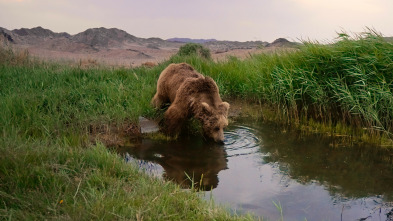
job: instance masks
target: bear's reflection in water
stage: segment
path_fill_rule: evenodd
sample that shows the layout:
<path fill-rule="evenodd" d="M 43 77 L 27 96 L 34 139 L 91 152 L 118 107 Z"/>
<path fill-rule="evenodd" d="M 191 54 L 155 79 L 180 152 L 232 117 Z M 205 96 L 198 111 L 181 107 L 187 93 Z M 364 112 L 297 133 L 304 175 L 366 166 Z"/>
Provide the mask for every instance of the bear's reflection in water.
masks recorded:
<path fill-rule="evenodd" d="M 172 142 L 161 142 L 145 139 L 139 142 L 135 146 L 129 147 L 122 147 L 118 149 L 119 152 L 124 154 L 128 153 L 133 157 L 137 159 L 148 161 L 159 164 L 164 169 L 163 173 L 164 179 L 172 180 L 185 188 L 193 187 L 200 190 L 210 190 L 218 186 L 218 173 L 222 170 L 227 169 L 227 155 L 223 145 L 213 142 L 207 142 L 199 137 L 188 137 Z"/>

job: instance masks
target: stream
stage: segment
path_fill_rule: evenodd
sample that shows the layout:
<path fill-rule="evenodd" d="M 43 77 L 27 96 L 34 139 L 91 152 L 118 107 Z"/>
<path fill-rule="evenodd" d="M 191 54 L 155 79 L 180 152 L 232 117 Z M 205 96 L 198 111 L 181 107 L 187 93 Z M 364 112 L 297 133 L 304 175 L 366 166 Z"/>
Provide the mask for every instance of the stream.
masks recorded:
<path fill-rule="evenodd" d="M 235 213 L 245 213 L 249 212 L 268 220 L 393 220 L 393 150 L 364 145 L 351 147 L 337 144 L 335 140 L 318 134 L 308 135 L 302 135 L 297 132 L 287 131 L 277 126 L 245 119 L 231 124 L 226 130 L 224 144 L 219 144 L 207 142 L 201 137 L 186 136 L 174 141 L 157 141 L 149 139 L 142 139 L 132 146 L 128 147 L 121 147 L 117 149 L 129 161 L 136 161 L 143 170 L 155 176 L 171 180 L 179 184 L 184 188 L 196 188 L 204 192 L 207 200 L 213 199 L 217 203 L 227 206 Z"/>

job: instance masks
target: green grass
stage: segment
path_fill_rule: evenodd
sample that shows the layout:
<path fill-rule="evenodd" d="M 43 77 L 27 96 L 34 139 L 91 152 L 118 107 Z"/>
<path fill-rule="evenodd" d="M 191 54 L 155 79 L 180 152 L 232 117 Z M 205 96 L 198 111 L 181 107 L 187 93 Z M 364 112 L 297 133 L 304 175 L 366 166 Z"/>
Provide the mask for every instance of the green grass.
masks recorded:
<path fill-rule="evenodd" d="M 172 58 L 173 62 L 186 62 L 191 64 L 203 73 L 210 75 L 217 81 L 221 94 L 227 97 L 235 97 L 257 101 L 272 107 L 289 122 L 297 124 L 307 124 L 308 119 L 313 119 L 317 121 L 334 127 L 339 124 L 360 128 L 367 134 L 371 136 L 384 137 L 391 142 L 393 129 L 393 44 L 387 41 L 377 33 L 371 31 L 352 38 L 345 34 L 340 34 L 337 42 L 325 45 L 314 42 L 304 42 L 299 50 L 283 51 L 278 53 L 253 55 L 244 61 L 233 57 L 227 61 L 219 62 L 208 61 L 195 57 L 184 57 L 176 56 Z"/>
<path fill-rule="evenodd" d="M 194 192 L 186 192 L 168 181 L 152 178 L 138 171 L 135 165 L 124 163 L 123 159 L 114 153 L 109 152 L 103 145 L 91 146 L 86 148 L 72 147 L 65 142 L 60 142 L 52 144 L 37 141 L 33 142 L 15 141 L 1 144 L 7 144 L 6 150 L 2 145 L 0 152 L 0 172 L 1 176 L 0 197 L 1 201 L 0 212 L 0 219 L 30 220 L 55 219 L 88 220 L 93 219 L 111 220 L 116 219 L 171 220 L 196 220 L 215 219 L 219 220 L 236 219 L 224 210 L 206 202 Z"/>
<path fill-rule="evenodd" d="M 186 220 L 209 220 L 250 219 L 231 215 L 223 209 L 203 200 L 194 191 L 182 191 L 174 184 L 149 177 L 138 171 L 136 165 L 126 164 L 121 157 L 112 152 L 99 143 L 94 145 L 89 142 L 89 128 L 93 125 L 117 125 L 125 122 L 136 123 L 138 116 L 161 117 L 150 105 L 159 73 L 171 62 L 188 62 L 201 72 L 214 78 L 219 86 L 220 92 L 225 99 L 236 98 L 259 102 L 270 107 L 272 112 L 261 110 L 265 115 L 280 116 L 287 122 L 294 123 L 305 127 L 323 122 L 345 133 L 356 133 L 379 137 L 374 141 L 391 140 L 393 129 L 393 45 L 374 32 L 353 39 L 343 34 L 337 43 L 326 45 L 307 42 L 296 51 L 254 55 L 244 61 L 233 57 L 220 63 L 194 56 L 174 56 L 169 61 L 152 68 L 140 68 L 132 69 L 101 67 L 85 69 L 57 64 L 35 61 L 25 52 L 18 53 L 0 47 L 0 138 L 0 219 L 86 219 Z M 348 131 L 349 126 L 356 129 Z"/>
<path fill-rule="evenodd" d="M 74 131 L 79 132 L 84 129 L 92 122 L 117 122 L 128 120 L 135 121 L 139 115 L 151 115 L 150 100 L 155 88 L 154 82 L 157 76 L 156 71 L 150 70 L 151 73 L 137 72 L 124 69 L 113 70 L 107 69 L 92 69 L 86 70 L 75 68 L 68 68 L 52 66 L 45 67 L 39 66 L 1 66 L 0 96 L 3 98 L 0 104 L 3 112 L 0 118 L 1 124 L 0 129 L 4 130 L 8 127 L 16 127 L 28 136 L 38 137 L 63 134 L 68 131 Z"/>
<path fill-rule="evenodd" d="M 150 105 L 150 101 L 155 91 L 155 84 L 159 74 L 165 65 L 153 68 L 121 69 L 112 69 L 104 67 L 86 69 L 34 61 L 28 56 L 24 57 L 11 50 L 3 49 L 2 60 L 0 64 L 0 108 L 2 112 L 0 118 L 0 220 L 41 220 L 46 219 L 89 220 L 93 219 L 112 220 L 237 220 L 252 219 L 248 217 L 239 217 L 202 199 L 197 192 L 183 190 L 171 182 L 149 177 L 138 170 L 138 165 L 124 163 L 124 159 L 108 149 L 101 143 L 94 145 L 89 142 L 89 125 L 111 125 L 124 122 L 137 123 L 138 116 L 156 117 L 156 113 Z"/>

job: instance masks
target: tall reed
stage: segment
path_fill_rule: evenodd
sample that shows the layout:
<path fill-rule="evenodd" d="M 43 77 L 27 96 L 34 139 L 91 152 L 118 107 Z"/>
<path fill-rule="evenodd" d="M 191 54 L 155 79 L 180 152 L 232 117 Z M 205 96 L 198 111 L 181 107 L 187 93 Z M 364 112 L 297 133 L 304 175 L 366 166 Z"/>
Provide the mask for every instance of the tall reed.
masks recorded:
<path fill-rule="evenodd" d="M 312 118 L 326 122 L 343 122 L 362 128 L 366 128 L 372 133 L 378 133 L 382 132 L 390 136 L 393 131 L 393 44 L 387 41 L 379 34 L 371 30 L 366 33 L 352 37 L 346 34 L 340 34 L 336 42 L 331 44 L 321 44 L 317 42 L 304 42 L 299 50 L 283 51 L 271 54 L 264 54 L 252 55 L 244 61 L 234 57 L 222 62 L 205 61 L 196 57 L 173 57 L 171 61 L 176 62 L 186 61 L 190 63 L 200 71 L 215 78 L 219 85 L 222 94 L 231 97 L 241 97 L 261 101 L 275 106 L 286 115 L 288 119 L 298 121 L 304 118 Z"/>

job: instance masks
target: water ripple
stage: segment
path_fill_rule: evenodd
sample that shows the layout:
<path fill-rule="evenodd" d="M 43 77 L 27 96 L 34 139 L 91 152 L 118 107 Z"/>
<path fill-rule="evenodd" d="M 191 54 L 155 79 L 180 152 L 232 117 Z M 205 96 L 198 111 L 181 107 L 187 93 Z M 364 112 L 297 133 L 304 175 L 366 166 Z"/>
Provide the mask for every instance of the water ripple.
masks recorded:
<path fill-rule="evenodd" d="M 255 130 L 251 128 L 243 126 L 236 126 L 236 127 L 229 131 L 225 132 L 224 137 L 225 135 L 224 145 L 225 143 L 225 148 L 229 157 L 243 155 L 248 155 L 256 153 L 258 151 L 260 143 L 261 143 L 259 139 L 255 134 Z"/>

